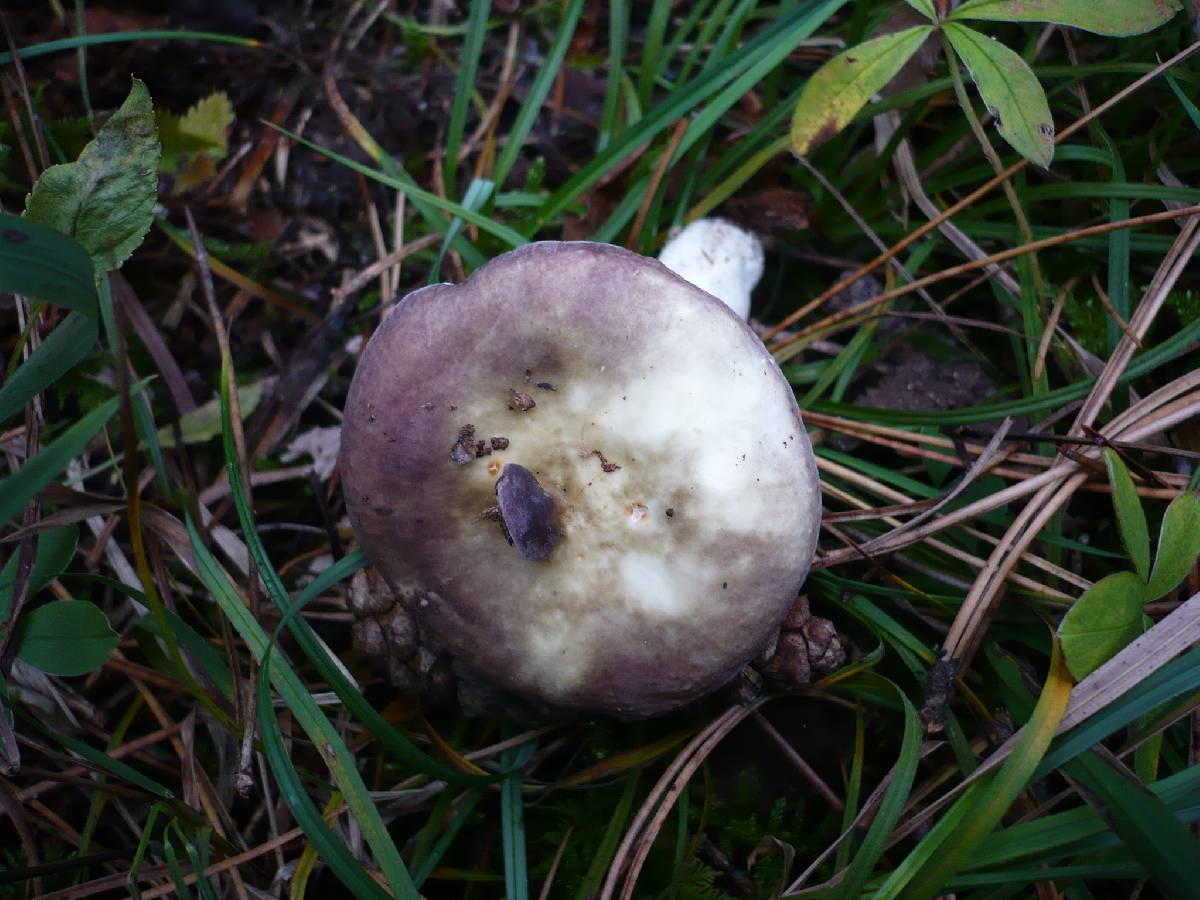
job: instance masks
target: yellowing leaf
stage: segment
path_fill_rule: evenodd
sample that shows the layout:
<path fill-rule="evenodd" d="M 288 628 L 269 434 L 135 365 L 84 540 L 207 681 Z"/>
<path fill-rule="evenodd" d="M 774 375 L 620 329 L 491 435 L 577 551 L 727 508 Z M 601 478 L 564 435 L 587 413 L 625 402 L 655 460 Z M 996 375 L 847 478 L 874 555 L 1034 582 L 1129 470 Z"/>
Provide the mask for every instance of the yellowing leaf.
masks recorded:
<path fill-rule="evenodd" d="M 144 83 L 134 77 L 129 97 L 101 128 L 95 139 L 87 144 L 75 162 L 50 166 L 38 179 L 26 201 L 26 217 L 73 237 L 91 256 L 98 274 L 117 269 L 141 242 L 150 226 L 157 193 L 157 173 L 160 150 L 151 98 Z"/>
<path fill-rule="evenodd" d="M 234 111 L 226 93 L 220 90 L 197 102 L 181 117 L 166 111 L 159 115 L 160 133 L 163 145 L 163 153 L 160 170 L 175 176 L 174 194 L 181 193 L 210 178 L 216 171 L 215 162 L 224 158 L 228 150 L 227 133 L 234 120 Z"/>
<path fill-rule="evenodd" d="M 842 130 L 875 93 L 888 83 L 915 52 L 933 30 L 933 26 L 921 25 L 867 41 L 845 51 L 832 59 L 815 72 L 804 87 L 793 114 L 791 133 L 792 150 L 799 155 L 804 155 Z"/>
<path fill-rule="evenodd" d="M 950 16 L 950 20 L 967 19 L 1016 22 L 1051 22 L 1110 36 L 1125 36 L 1145 33 L 1167 22 L 1181 7 L 1179 0 L 968 0 Z"/>
<path fill-rule="evenodd" d="M 985 103 L 995 114 L 997 127 L 1002 137 L 1025 158 L 1044 167 L 1049 167 L 1054 151 L 1054 126 L 1044 91 L 1033 72 L 1020 56 L 1001 43 L 959 23 L 947 23 L 943 28 L 954 49 L 970 72 Z"/>
<path fill-rule="evenodd" d="M 1117 572 L 1095 583 L 1071 608 L 1061 622 L 1058 632 L 1066 663 L 1076 682 L 1084 678 L 1142 633 L 1142 609 L 1146 592 L 1146 582 L 1133 572 Z"/>

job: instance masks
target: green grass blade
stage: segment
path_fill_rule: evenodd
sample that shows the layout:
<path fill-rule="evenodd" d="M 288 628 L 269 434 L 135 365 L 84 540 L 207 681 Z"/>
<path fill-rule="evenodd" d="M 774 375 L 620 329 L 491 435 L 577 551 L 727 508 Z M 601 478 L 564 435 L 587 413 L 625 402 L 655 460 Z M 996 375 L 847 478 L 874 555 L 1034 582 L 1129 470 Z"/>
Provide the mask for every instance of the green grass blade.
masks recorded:
<path fill-rule="evenodd" d="M 30 499 L 37 495 L 74 458 L 85 450 L 88 443 L 116 412 L 120 401 L 115 396 L 86 414 L 15 472 L 0 481 L 0 524 L 5 524 L 21 512 Z"/>
<path fill-rule="evenodd" d="M 33 352 L 16 370 L 0 389 L 0 424 L 21 410 L 28 401 L 54 383 L 69 371 L 92 350 L 98 340 L 98 324 L 96 319 L 73 311 Z"/>
<path fill-rule="evenodd" d="M 0 216 L 0 290 L 21 294 L 62 305 L 94 318 L 98 315 L 94 268 L 91 258 L 80 243 L 50 227 L 3 212 Z"/>
<path fill-rule="evenodd" d="M 265 46 L 256 39 L 221 33 L 181 30 L 141 30 L 135 31 L 83 35 L 45 42 L 18 49 L 16 56 L 25 60 L 62 51 L 107 44 L 157 40 L 186 40 L 224 43 L 239 46 L 256 48 Z M 0 56 L 0 66 L 11 64 L 14 58 L 12 52 L 2 52 Z"/>
<path fill-rule="evenodd" d="M 609 5 L 609 45 L 608 74 L 603 108 L 596 150 L 598 154 L 605 150 L 618 130 L 618 119 L 622 82 L 624 74 L 624 53 L 628 42 L 631 7 L 628 0 L 612 0 Z"/>
<path fill-rule="evenodd" d="M 271 647 L 269 638 L 227 579 L 206 547 L 189 514 L 187 526 L 198 575 L 252 654 L 269 674 L 271 682 L 312 742 L 344 796 L 379 864 L 397 896 L 416 898 L 417 893 L 358 771 L 354 760 L 341 737 L 323 713 L 292 668 L 278 653 L 273 654 L 269 666 L 265 664 Z M 259 568 L 273 598 L 279 577 L 271 570 Z"/>
<path fill-rule="evenodd" d="M 472 180 L 463 197 L 462 206 L 474 212 L 482 208 L 492 193 L 495 185 L 491 180 L 477 178 Z M 440 268 L 446 254 L 450 249 L 462 228 L 463 224 L 462 219 L 456 217 L 450 223 L 433 266 L 431 267 L 428 279 L 428 284 L 436 284 L 440 278 Z"/>
<path fill-rule="evenodd" d="M 977 782 L 951 809 L 963 808 L 962 824 L 950 832 L 935 834 L 937 827 L 920 844 L 929 846 L 928 857 L 904 879 L 889 879 L 890 891 L 881 890 L 880 896 L 932 897 L 956 872 L 969 866 L 974 853 L 996 826 L 1033 775 L 1049 744 L 1066 708 L 1072 686 L 1072 681 L 1056 644 L 1049 673 L 1036 707 L 1011 755 L 994 775 Z"/>
<path fill-rule="evenodd" d="M 422 886 L 449 848 L 454 839 L 470 817 L 482 797 L 482 793 L 478 790 L 469 792 L 467 798 L 462 804 L 454 819 L 433 845 L 428 854 L 418 866 L 414 861 L 413 881 L 418 888 Z"/>
<path fill-rule="evenodd" d="M 811 1 L 783 16 L 741 47 L 737 58 L 727 66 L 714 68 L 674 92 L 613 141 L 608 148 L 582 167 L 557 190 L 542 206 L 526 233 L 532 235 L 560 214 L 616 164 L 716 93 L 759 61 L 782 41 L 786 41 L 796 32 L 803 31 L 796 43 L 810 35 L 842 5 L 846 0 Z"/>
<path fill-rule="evenodd" d="M 459 62 L 459 69 L 446 136 L 443 169 L 443 182 L 447 196 L 454 196 L 456 192 L 457 159 L 470 102 L 471 94 L 475 87 L 479 61 L 487 31 L 490 0 L 472 0 Z"/>
<path fill-rule="evenodd" d="M 902 812 L 918 768 L 923 730 L 916 709 L 897 686 L 896 691 L 902 702 L 904 710 L 904 729 L 899 756 L 894 769 L 893 776 L 865 838 L 844 876 L 836 896 L 850 900 L 858 896 L 883 852 L 887 842 Z"/>
<path fill-rule="evenodd" d="M 524 803 L 521 770 L 536 748 L 536 743 L 532 742 L 506 750 L 501 755 L 502 766 L 508 772 L 501 784 L 501 822 L 506 894 L 507 900 L 528 900 L 528 880 L 524 818 Z"/>
<path fill-rule="evenodd" d="M 1106 819 L 1121 839 L 1122 844 L 1145 868 L 1147 872 L 1177 896 L 1190 896 L 1200 882 L 1200 846 L 1162 801 L 1126 770 L 1115 768 L 1095 753 L 1087 753 L 1077 758 L 1070 767 L 1070 773 L 1089 793 L 1085 795 L 1102 809 Z"/>
<path fill-rule="evenodd" d="M 639 102 L 643 108 L 648 107 L 652 98 L 654 85 L 660 69 L 664 62 L 661 52 L 672 4 L 669 0 L 653 0 L 642 48 L 642 57 L 637 80 L 637 94 Z"/>
<path fill-rule="evenodd" d="M 491 234 L 512 247 L 520 246 L 528 242 L 525 237 L 512 229 L 485 216 L 422 189 L 412 183 L 369 167 L 328 149 L 282 127 L 272 126 L 290 139 L 373 180 L 403 192 L 411 198 L 424 202 L 434 208 L 448 213 L 478 227 L 483 231 Z M 442 222 L 443 234 L 448 228 L 450 223 Z"/>
<path fill-rule="evenodd" d="M 492 174 L 492 179 L 498 187 L 503 187 L 555 81 L 585 5 L 584 0 L 570 0 L 557 34 L 538 69 L 538 73 L 507 136 L 506 142 Z"/>
<path fill-rule="evenodd" d="M 309 797 L 286 749 L 273 707 L 264 664 L 260 674 L 257 687 L 257 709 L 264 754 L 283 800 L 321 857 L 345 886 L 357 897 L 382 899 L 388 896 L 365 871 L 363 867 L 340 838 L 330 829 Z"/>

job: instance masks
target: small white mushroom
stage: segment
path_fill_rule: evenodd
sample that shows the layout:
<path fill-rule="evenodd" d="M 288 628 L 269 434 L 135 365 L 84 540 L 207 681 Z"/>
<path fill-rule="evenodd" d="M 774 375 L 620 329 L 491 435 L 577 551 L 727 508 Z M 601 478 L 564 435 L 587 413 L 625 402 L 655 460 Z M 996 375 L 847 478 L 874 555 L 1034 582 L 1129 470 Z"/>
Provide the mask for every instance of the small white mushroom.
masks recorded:
<path fill-rule="evenodd" d="M 705 218 L 694 221 L 668 240 L 659 255 L 661 262 L 686 280 L 723 301 L 745 321 L 749 316 L 751 292 L 764 272 L 764 257 L 762 243 L 754 234 L 722 218 Z"/>

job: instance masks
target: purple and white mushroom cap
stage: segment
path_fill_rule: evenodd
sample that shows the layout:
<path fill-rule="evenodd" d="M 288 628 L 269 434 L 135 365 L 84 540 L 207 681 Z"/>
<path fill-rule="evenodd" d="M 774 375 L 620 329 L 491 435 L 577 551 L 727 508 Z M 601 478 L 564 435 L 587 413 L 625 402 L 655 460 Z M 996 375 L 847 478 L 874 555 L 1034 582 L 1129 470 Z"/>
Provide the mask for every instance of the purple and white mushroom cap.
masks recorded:
<path fill-rule="evenodd" d="M 348 513 L 363 548 L 412 609 L 420 629 L 466 665 L 500 686 L 545 707 L 647 717 L 687 703 L 726 683 L 769 642 L 802 585 L 814 553 L 821 508 L 817 471 L 792 391 L 760 340 L 725 305 L 649 258 L 603 244 L 546 242 L 524 246 L 483 266 L 460 285 L 433 285 L 406 296 L 371 337 L 350 389 L 343 426 L 342 464 Z"/>

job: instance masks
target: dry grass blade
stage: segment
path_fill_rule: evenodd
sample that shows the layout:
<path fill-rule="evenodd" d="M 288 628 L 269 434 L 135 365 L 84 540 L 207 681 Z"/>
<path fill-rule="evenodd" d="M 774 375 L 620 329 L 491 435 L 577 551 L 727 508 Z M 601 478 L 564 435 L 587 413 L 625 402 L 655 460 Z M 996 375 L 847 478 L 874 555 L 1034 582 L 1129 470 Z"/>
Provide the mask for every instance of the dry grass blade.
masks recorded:
<path fill-rule="evenodd" d="M 1046 481 L 1019 514 L 987 561 L 987 566 L 973 585 L 943 644 L 951 667 L 959 668 L 967 663 L 977 647 L 1006 580 L 1027 548 L 1047 522 L 1070 498 L 1074 491 L 1089 476 L 1078 473 L 1077 463 L 1065 462 L 1045 472 Z M 1200 218 L 1193 217 L 1176 239 L 1130 323 L 1134 336 L 1143 337 L 1176 281 L 1200 244 Z M 1135 349 L 1132 336 L 1124 335 L 1076 419 L 1070 433 L 1081 436 L 1084 426 L 1093 424 Z M 1115 421 L 1104 432 L 1107 437 L 1121 437 Z"/>

